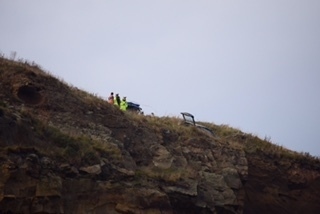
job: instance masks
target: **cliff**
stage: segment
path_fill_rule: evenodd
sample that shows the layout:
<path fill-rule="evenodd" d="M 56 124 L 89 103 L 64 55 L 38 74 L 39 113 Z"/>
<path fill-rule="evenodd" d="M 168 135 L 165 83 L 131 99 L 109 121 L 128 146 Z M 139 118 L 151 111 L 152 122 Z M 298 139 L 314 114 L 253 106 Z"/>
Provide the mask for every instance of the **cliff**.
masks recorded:
<path fill-rule="evenodd" d="M 147 116 L 124 112 L 100 98 L 71 86 L 40 69 L 37 65 L 7 60 L 2 58 L 0 62 L 0 202 L 0 213 L 108 213 L 112 214 L 127 213 L 152 214 L 191 213 L 318 213 L 320 208 L 320 162 L 317 158 L 291 151 L 230 127 L 207 124 L 214 132 L 214 136 L 205 133 L 195 127 L 185 127 L 179 118 Z"/>

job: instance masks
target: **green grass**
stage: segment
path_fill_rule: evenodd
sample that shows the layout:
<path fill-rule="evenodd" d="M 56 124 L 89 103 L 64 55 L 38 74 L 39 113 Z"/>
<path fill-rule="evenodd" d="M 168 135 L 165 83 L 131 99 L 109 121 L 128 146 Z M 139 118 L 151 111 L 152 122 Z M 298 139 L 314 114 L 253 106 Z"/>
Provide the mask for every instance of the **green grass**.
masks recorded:
<path fill-rule="evenodd" d="M 60 162 L 67 162 L 76 165 L 92 165 L 100 163 L 101 158 L 107 158 L 111 160 L 118 160 L 122 158 L 120 149 L 112 142 L 101 142 L 92 140 L 85 136 L 80 135 L 76 136 L 71 136 L 60 131 L 59 129 L 52 127 L 45 123 L 36 119 L 35 118 L 32 113 L 26 111 L 21 114 L 21 121 L 16 121 L 16 136 L 9 135 L 10 139 L 4 139 L 4 141 L 9 142 L 5 148 L 0 149 L 9 151 L 11 149 L 18 150 L 18 148 L 30 147 L 35 149 L 44 156 L 47 156 Z M 6 117 L 10 118 L 10 112 Z M 21 138 L 24 141 L 17 140 Z"/>
<path fill-rule="evenodd" d="M 175 136 L 171 139 L 182 142 L 190 138 L 204 138 L 227 145 L 237 149 L 243 149 L 248 155 L 252 154 L 261 153 L 271 157 L 306 163 L 308 162 L 318 164 L 320 161 L 318 157 L 313 157 L 309 153 L 292 151 L 280 145 L 272 143 L 271 138 L 261 139 L 254 135 L 245 133 L 240 130 L 227 125 L 217 125 L 213 123 L 203 122 L 196 122 L 209 128 L 215 133 L 215 137 L 208 136 L 195 127 L 183 125 L 183 119 L 176 117 L 162 117 L 141 115 L 129 112 L 122 113 L 116 112 L 118 110 L 109 106 L 108 113 L 113 116 L 128 119 L 133 127 L 141 127 L 150 132 L 155 133 L 158 138 L 162 139 L 164 133 L 170 133 Z M 21 117 L 26 123 L 21 122 L 19 132 L 21 141 L 14 146 L 23 146 L 21 142 L 28 137 L 31 139 L 35 136 L 39 140 L 29 144 L 36 147 L 40 151 L 53 157 L 57 154 L 59 159 L 77 164 L 94 164 L 99 162 L 100 158 L 109 158 L 116 161 L 122 158 L 121 151 L 114 142 L 107 142 L 95 141 L 85 136 L 77 135 L 71 135 L 64 133 L 58 129 L 49 126 L 50 115 L 48 115 L 48 121 L 40 121 L 35 119 L 36 117 L 27 111 L 21 111 Z M 88 109 L 104 108 L 108 105 L 106 101 L 94 94 L 86 92 L 66 83 L 62 79 L 42 70 L 41 66 L 24 60 L 14 61 L 6 59 L 4 56 L 0 56 L 0 78 L 7 79 L 9 78 L 14 79 L 16 75 L 26 72 L 44 75 L 47 83 L 56 82 L 53 88 L 69 93 L 63 95 L 75 101 L 64 109 L 71 110 L 78 110 L 78 104 L 81 103 Z M 14 115 L 8 107 L 8 105 L 4 100 L 0 100 L 0 117 Z M 174 180 L 176 178 L 166 178 L 166 172 L 162 171 L 160 172 L 154 171 L 150 173 L 157 177 Z M 46 112 L 42 111 L 40 115 L 45 116 Z M 65 105 L 62 103 L 52 103 L 56 105 Z"/>

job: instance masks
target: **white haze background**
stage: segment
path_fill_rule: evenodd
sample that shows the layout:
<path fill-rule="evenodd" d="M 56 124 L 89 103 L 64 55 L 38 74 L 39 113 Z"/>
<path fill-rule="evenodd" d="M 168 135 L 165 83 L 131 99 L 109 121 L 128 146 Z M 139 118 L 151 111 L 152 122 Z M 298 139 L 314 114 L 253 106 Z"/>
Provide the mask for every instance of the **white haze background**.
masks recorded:
<path fill-rule="evenodd" d="M 241 0 L 102 0 L 57 0 L 53 1 L 33 0 L 0 0 L 0 51 L 8 57 L 13 52 L 17 52 L 17 56 L 38 63 L 46 70 L 79 88 L 106 98 L 111 91 L 127 97 L 128 100 L 140 103 L 146 114 L 153 112 L 158 116 L 180 116 L 180 112 L 186 111 L 195 115 L 196 120 L 229 125 L 262 138 L 267 137 L 274 143 L 299 152 L 306 152 L 320 157 L 319 139 L 320 134 L 320 0 Z"/>

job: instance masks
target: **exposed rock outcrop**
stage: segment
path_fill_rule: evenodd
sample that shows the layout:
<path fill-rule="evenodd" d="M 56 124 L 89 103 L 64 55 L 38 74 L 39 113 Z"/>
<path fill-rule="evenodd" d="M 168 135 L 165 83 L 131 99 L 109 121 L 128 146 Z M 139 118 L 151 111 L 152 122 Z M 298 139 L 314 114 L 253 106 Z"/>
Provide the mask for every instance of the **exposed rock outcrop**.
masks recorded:
<path fill-rule="evenodd" d="M 214 142 L 200 143 L 193 141 L 187 141 L 183 143 L 173 142 L 166 146 L 160 144 L 164 142 L 143 142 L 133 141 L 126 146 L 129 152 L 124 154 L 129 157 L 120 157 L 124 162 L 113 163 L 106 159 L 102 160 L 100 164 L 76 167 L 68 164 L 60 164 L 58 159 L 54 161 L 47 157 L 43 157 L 32 150 L 20 150 L 8 152 L 6 158 L 1 160 L 0 206 L 2 211 L 17 213 L 21 212 L 26 213 L 111 213 L 214 213 L 218 210 L 228 210 L 232 213 L 240 213 L 243 209 L 244 193 L 242 177 L 247 177 L 247 167 L 245 159 L 245 154 L 241 151 L 232 150 L 225 148 L 223 152 Z M 143 147 L 149 148 L 150 154 L 145 156 L 145 161 L 137 163 L 130 153 L 144 155 L 139 149 Z M 132 163 L 125 163 L 125 161 L 132 161 Z"/>
<path fill-rule="evenodd" d="M 137 213 L 141 214 L 200 213 L 303 213 L 318 213 L 320 201 L 320 162 L 309 158 L 294 160 L 290 156 L 272 155 L 262 150 L 252 151 L 245 148 L 251 139 L 245 136 L 231 138 L 237 143 L 233 146 L 224 137 L 206 135 L 195 128 L 181 126 L 179 121 L 172 119 L 132 115 L 123 112 L 104 101 L 75 88 L 70 87 L 35 67 L 1 59 L 0 64 L 0 176 L 0 213 L 99 213 L 122 214 Z"/>

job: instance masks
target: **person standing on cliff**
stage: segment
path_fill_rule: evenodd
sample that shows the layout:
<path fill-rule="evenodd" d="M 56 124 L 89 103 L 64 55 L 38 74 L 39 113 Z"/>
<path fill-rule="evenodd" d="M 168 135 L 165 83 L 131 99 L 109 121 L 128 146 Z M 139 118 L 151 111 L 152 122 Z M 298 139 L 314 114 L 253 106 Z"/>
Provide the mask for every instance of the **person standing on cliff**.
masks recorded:
<path fill-rule="evenodd" d="M 126 111 L 127 110 L 128 104 L 126 100 L 126 96 L 125 98 L 124 96 L 120 104 L 120 108 L 121 110 Z"/>
<path fill-rule="evenodd" d="M 110 95 L 108 98 L 108 103 L 113 104 L 114 104 L 114 96 L 112 91 Z"/>
<path fill-rule="evenodd" d="M 119 107 L 120 107 L 121 102 L 119 94 L 116 94 L 114 105 L 115 105 Z"/>

